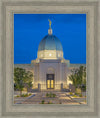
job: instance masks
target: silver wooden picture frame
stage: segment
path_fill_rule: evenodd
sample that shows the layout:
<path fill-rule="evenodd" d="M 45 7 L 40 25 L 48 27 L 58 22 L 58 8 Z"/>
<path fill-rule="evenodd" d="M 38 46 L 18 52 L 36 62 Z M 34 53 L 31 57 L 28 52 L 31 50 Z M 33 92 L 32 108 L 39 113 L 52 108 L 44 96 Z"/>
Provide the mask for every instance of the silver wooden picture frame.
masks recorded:
<path fill-rule="evenodd" d="M 53 118 L 58 117 L 63 117 L 61 118 L 69 117 L 73 118 L 80 117 L 88 118 L 90 117 L 99 118 L 100 116 L 99 110 L 100 104 L 99 100 L 100 96 L 99 89 L 100 91 L 99 82 L 99 76 L 100 78 L 99 69 L 99 43 L 100 45 L 99 38 L 99 25 L 100 27 L 99 9 L 100 1 L 96 0 L 89 1 L 89 0 L 84 1 L 74 0 L 69 0 L 71 1 L 65 0 L 64 1 L 58 0 L 51 1 L 49 0 L 37 0 L 39 1 L 31 0 L 32 1 L 24 0 L 0 0 L 0 6 L 1 10 L 0 17 L 1 20 L 0 25 L 1 30 L 0 31 L 0 68 L 0 100 L 1 98 L 0 105 L 0 118 L 11 117 L 9 118 L 14 117 L 18 118 L 19 117 L 23 118 L 27 117 L 31 118 L 34 117 L 38 118 L 39 117 L 49 117 Z M 75 13 L 85 13 L 86 15 L 86 58 L 87 78 L 87 104 L 85 105 L 53 105 L 45 105 L 37 104 L 39 105 L 34 104 L 34 105 L 30 104 L 26 105 L 22 104 L 18 105 L 17 104 L 13 104 L 13 87 L 14 55 L 14 13 L 20 13 L 18 14 L 25 13 L 23 14 L 34 13 L 32 14 L 39 13 L 56 13 L 60 14 Z"/>

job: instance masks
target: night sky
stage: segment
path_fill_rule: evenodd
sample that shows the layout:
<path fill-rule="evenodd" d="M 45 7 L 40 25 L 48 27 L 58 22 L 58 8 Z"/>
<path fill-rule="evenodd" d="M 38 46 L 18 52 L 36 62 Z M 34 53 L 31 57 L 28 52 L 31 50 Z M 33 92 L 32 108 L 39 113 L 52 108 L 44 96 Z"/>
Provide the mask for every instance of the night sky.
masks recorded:
<path fill-rule="evenodd" d="M 86 14 L 14 14 L 14 64 L 30 64 L 31 62 L 31 60 L 33 60 L 37 58 L 37 53 L 39 44 L 43 37 L 48 34 L 49 23 L 48 20 L 49 18 L 52 22 L 52 25 L 51 25 L 53 32 L 53 34 L 57 36 L 60 40 L 63 46 L 64 58 L 70 60 L 70 63 L 77 64 L 85 64 L 86 62 Z"/>

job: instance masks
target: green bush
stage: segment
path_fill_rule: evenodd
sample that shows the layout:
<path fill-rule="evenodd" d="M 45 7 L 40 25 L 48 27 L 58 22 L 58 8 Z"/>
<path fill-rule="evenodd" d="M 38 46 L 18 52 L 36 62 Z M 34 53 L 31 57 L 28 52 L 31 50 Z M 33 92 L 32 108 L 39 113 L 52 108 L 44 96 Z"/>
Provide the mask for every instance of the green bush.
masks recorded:
<path fill-rule="evenodd" d="M 29 96 L 33 94 L 29 93 L 28 96 L 29 94 Z"/>
<path fill-rule="evenodd" d="M 50 94 L 46 93 L 46 97 L 50 96 L 48 95 Z"/>
<path fill-rule="evenodd" d="M 75 93 L 75 95 L 79 95 L 79 93 Z"/>
<path fill-rule="evenodd" d="M 71 93 L 70 91 L 70 95 L 73 95 L 72 91 Z"/>
<path fill-rule="evenodd" d="M 49 98 L 54 97 L 52 98 L 56 97 L 56 94 L 50 93 L 48 94 L 47 92 L 46 97 L 51 97 Z"/>
<path fill-rule="evenodd" d="M 49 97 L 52 97 L 52 93 L 51 94 L 50 92 Z"/>
<path fill-rule="evenodd" d="M 82 94 L 79 94 L 79 97 L 82 97 Z"/>
<path fill-rule="evenodd" d="M 33 94 L 30 93 L 28 94 L 22 94 L 21 96 L 19 95 L 15 96 L 18 97 L 27 97 Z"/>
<path fill-rule="evenodd" d="M 73 95 L 73 97 L 78 97 L 75 95 Z"/>
<path fill-rule="evenodd" d="M 28 94 L 22 94 L 21 97 L 28 97 Z"/>
<path fill-rule="evenodd" d="M 54 97 L 56 97 L 56 94 L 51 95 Z"/>
<path fill-rule="evenodd" d="M 18 94 L 16 97 L 20 97 Z"/>
<path fill-rule="evenodd" d="M 46 101 L 42 100 L 41 104 L 45 104 L 43 103 Z"/>

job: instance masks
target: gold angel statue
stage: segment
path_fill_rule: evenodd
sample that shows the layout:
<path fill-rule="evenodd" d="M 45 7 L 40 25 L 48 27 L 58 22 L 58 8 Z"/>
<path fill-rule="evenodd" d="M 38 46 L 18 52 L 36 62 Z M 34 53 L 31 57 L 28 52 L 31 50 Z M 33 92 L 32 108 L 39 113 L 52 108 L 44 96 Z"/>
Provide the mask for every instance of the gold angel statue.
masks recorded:
<path fill-rule="evenodd" d="M 52 23 L 50 19 L 48 19 L 49 23 L 49 28 L 51 28 L 51 23 Z"/>

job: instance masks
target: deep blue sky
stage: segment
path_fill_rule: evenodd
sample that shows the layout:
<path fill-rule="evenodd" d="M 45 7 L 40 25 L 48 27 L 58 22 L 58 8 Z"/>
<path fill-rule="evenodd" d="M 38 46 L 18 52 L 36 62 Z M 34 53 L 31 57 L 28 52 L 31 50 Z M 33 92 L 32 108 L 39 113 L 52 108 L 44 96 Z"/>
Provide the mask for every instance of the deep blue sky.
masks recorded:
<path fill-rule="evenodd" d="M 39 44 L 43 37 L 48 34 L 49 23 L 48 20 L 49 18 L 52 22 L 52 26 L 51 26 L 53 30 L 53 34 L 57 36 L 60 40 L 62 44 L 64 53 L 64 58 L 70 60 L 70 63 L 74 63 L 74 64 L 78 63 L 82 63 L 85 64 L 86 62 L 86 14 L 14 14 L 14 63 L 17 64 L 26 64 L 31 63 L 31 60 L 33 60 L 37 58 L 37 53 Z"/>

